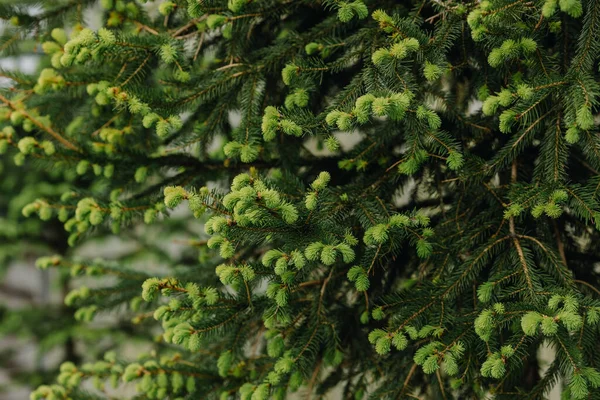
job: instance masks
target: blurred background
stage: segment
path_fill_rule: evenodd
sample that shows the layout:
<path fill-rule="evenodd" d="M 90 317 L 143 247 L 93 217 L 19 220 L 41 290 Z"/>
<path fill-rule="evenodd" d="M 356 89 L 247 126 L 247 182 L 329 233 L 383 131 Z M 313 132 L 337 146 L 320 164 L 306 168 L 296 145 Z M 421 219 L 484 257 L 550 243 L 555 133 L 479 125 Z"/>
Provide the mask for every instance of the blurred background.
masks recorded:
<path fill-rule="evenodd" d="M 46 252 L 53 245 L 42 236 L 43 229 L 39 221 L 27 220 L 20 217 L 19 206 L 33 200 L 37 194 L 35 179 L 28 179 L 28 175 L 34 178 L 37 174 L 29 174 L 14 167 L 8 157 L 2 156 L 0 160 L 0 328 L 0 399 L 12 400 L 27 399 L 33 382 L 40 382 L 44 380 L 44 371 L 61 358 L 54 349 L 46 353 L 35 336 L 41 337 L 42 332 L 24 329 L 25 321 L 16 313 L 22 310 L 32 318 L 36 318 L 35 307 L 40 305 L 42 310 L 54 303 L 53 309 L 61 303 L 60 292 L 55 291 L 51 297 L 51 271 L 38 271 L 34 265 L 35 259 Z M 20 71 L 24 73 L 33 73 L 37 68 L 39 56 L 33 48 L 29 51 L 18 55 L 0 58 L 0 87 L 4 88 L 12 86 L 13 82 L 2 74 L 2 71 Z M 0 20 L 0 33 L 7 27 Z"/>
<path fill-rule="evenodd" d="M 197 252 L 188 244 L 189 232 L 183 228 L 180 242 L 169 230 L 162 232 L 144 227 L 133 227 L 119 237 L 105 232 L 99 232 L 71 248 L 67 247 L 67 235 L 59 220 L 42 221 L 38 218 L 24 218 L 21 212 L 22 207 L 38 198 L 57 197 L 70 189 L 70 181 L 81 179 L 28 162 L 20 167 L 15 166 L 10 152 L 0 156 L 0 400 L 28 400 L 31 390 L 42 384 L 53 383 L 58 373 L 58 366 L 65 361 L 83 362 L 96 358 L 98 354 L 121 345 L 121 353 L 134 359 L 144 349 L 136 346 L 134 333 L 131 340 L 120 340 L 119 335 L 108 335 L 106 330 L 112 330 L 120 326 L 124 329 L 131 325 L 130 317 L 124 313 L 101 314 L 89 324 L 76 321 L 73 316 L 75 310 L 64 305 L 63 298 L 70 290 L 83 284 L 87 286 L 110 286 L 110 281 L 84 277 L 75 279 L 66 271 L 37 269 L 35 265 L 36 258 L 57 254 L 84 260 L 127 260 L 131 265 L 148 271 L 154 269 L 159 273 L 168 257 L 197 257 Z M 11 88 L 15 82 L 7 76 L 7 71 L 33 75 L 44 65 L 42 49 L 33 39 L 17 37 L 9 25 L 0 19 L 0 62 L 0 89 Z M 101 7 L 97 5 L 86 9 L 83 17 L 86 26 L 98 29 L 103 13 Z M 127 390 L 118 387 L 115 392 L 127 396 Z M 11 0 L 1 0 L 3 4 L 20 2 Z M 34 13 L 41 11 L 32 6 L 30 10 Z M 181 221 L 190 220 L 183 213 Z"/>

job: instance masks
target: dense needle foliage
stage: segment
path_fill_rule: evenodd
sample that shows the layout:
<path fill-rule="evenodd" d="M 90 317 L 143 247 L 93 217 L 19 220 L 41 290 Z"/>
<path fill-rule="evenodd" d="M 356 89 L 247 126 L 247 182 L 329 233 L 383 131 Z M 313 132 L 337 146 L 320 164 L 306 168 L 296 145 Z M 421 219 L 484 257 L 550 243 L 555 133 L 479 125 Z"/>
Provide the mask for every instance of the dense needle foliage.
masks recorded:
<path fill-rule="evenodd" d="M 43 53 L 38 74 L 0 71 L 12 84 L 0 90 L 3 219 L 2 234 L 17 244 L 51 230 L 53 252 L 37 260 L 38 268 L 58 268 L 71 290 L 64 299 L 74 317 L 66 336 L 76 344 L 54 379 L 32 392 L 32 399 L 294 399 L 294 391 L 309 398 L 380 399 L 420 398 L 425 399 L 542 399 L 559 382 L 566 399 L 600 399 L 600 191 L 600 140 L 597 119 L 599 110 L 600 0 L 487 0 L 478 2 L 359 0 L 188 0 L 147 2 L 117 0 L 3 1 L 0 16 L 7 21 L 0 43 L 3 55 L 28 51 Z M 109 259 L 82 259 L 76 249 L 101 236 L 135 244 L 135 251 L 117 252 Z M 39 184 L 28 204 L 16 202 L 22 179 Z M 41 318 L 14 320 L 15 315 L 4 318 L 15 333 Z M 537 357 L 540 347 L 552 348 L 555 360 L 543 367 Z M 90 12 L 101 20 L 101 27 L 85 21 Z M 131 345 L 145 345 L 132 356 Z"/>

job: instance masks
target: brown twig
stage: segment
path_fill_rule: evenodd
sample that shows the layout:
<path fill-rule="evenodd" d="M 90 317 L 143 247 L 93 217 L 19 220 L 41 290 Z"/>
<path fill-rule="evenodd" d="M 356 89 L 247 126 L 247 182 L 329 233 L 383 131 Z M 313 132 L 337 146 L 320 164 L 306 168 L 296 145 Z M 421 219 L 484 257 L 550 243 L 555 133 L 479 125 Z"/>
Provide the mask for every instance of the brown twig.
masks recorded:
<path fill-rule="evenodd" d="M 71 150 L 78 152 L 82 151 L 75 145 L 63 137 L 62 135 L 55 131 L 50 127 L 43 124 L 28 113 L 23 109 L 18 109 L 12 102 L 2 95 L 0 93 L 0 101 L 6 104 L 12 109 L 20 112 L 23 116 L 31 121 L 35 125 L 42 130 L 48 133 L 64 146 Z"/>

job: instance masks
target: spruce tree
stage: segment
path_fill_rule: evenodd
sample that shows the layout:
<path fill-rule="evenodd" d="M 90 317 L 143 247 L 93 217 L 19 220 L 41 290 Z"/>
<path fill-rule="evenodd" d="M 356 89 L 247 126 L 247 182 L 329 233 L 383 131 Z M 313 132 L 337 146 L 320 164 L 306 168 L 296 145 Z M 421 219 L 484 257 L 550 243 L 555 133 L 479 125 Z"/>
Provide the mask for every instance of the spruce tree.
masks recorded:
<path fill-rule="evenodd" d="M 31 399 L 292 399 L 296 392 L 308 398 L 361 399 L 542 399 L 559 382 L 565 399 L 600 399 L 600 249 L 600 140 L 597 122 L 599 110 L 600 0 L 485 0 L 480 2 L 356 0 L 215 0 L 139 1 L 109 0 L 3 1 L 0 16 L 8 22 L 0 40 L 2 54 L 32 51 L 42 55 L 38 74 L 2 71 L 12 84 L 0 90 L 2 177 L 27 176 L 50 188 L 22 207 L 23 218 L 10 214 L 13 221 L 43 220 L 36 233 L 61 223 L 66 234 L 55 234 L 57 253 L 38 258 L 38 268 L 53 268 L 73 277 L 65 301 L 77 321 L 70 336 L 88 349 L 62 364 L 55 378 L 34 390 Z M 106 259 L 83 258 L 77 250 L 101 237 L 135 242 L 136 250 Z M 541 347 L 551 347 L 556 355 L 550 365 L 542 366 L 538 356 Z M 18 193 L 3 183 L 3 205 Z M 102 21 L 99 27 L 86 22 L 91 13 Z M 146 344 L 132 356 L 131 345 Z"/>

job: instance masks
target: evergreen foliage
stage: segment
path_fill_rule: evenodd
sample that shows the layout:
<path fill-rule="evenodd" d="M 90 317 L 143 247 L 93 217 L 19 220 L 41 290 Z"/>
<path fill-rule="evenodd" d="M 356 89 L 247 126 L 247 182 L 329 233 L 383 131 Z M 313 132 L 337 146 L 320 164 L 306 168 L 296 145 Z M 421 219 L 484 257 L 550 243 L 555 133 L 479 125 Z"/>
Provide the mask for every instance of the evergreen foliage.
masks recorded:
<path fill-rule="evenodd" d="M 0 39 L 2 53 L 44 52 L 38 74 L 0 71 L 12 84 L 0 91 L 0 150 L 3 155 L 2 204 L 12 204 L 0 233 L 15 239 L 31 225 L 29 239 L 62 223 L 65 233 L 56 233 L 55 253 L 37 259 L 38 268 L 55 268 L 74 277 L 65 300 L 75 319 L 70 338 L 85 331 L 88 343 L 103 337 L 95 351 L 68 357 L 54 380 L 36 388 L 31 399 L 107 399 L 130 385 L 139 399 L 286 399 L 297 391 L 319 399 L 331 392 L 348 399 L 453 398 L 542 399 L 561 380 L 565 399 L 600 399 L 600 249 L 600 139 L 597 123 L 599 108 L 600 0 L 486 0 L 481 2 L 356 0 L 255 0 L 99 1 L 86 0 L 26 1 L 0 3 L 0 17 L 9 22 Z M 136 242 L 136 251 L 107 260 L 78 258 L 77 249 L 96 238 L 116 236 Z M 15 177 L 28 177 L 40 186 L 25 205 L 17 201 Z M 537 350 L 545 345 L 555 349 L 556 358 L 542 372 Z M 88 26 L 84 15 L 89 8 L 102 16 L 102 27 Z M 145 350 L 130 358 L 125 351 L 133 343 L 146 343 Z M 96 322 L 112 314 L 110 328 Z M 183 238 L 186 246 L 165 246 Z M 17 203 L 24 217 L 13 213 Z"/>

